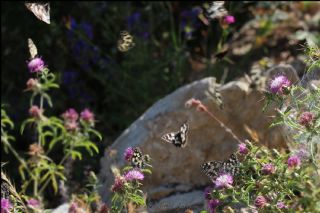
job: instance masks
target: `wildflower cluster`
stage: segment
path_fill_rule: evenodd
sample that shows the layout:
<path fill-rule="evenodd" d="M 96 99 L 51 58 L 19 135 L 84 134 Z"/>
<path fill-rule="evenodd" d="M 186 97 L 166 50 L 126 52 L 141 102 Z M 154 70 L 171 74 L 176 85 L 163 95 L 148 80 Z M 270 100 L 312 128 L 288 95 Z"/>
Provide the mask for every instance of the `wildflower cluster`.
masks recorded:
<path fill-rule="evenodd" d="M 259 209 L 264 212 L 274 212 L 288 208 L 297 210 L 313 208 L 311 205 L 307 205 L 302 199 L 305 195 L 304 193 L 305 188 L 310 188 L 307 183 L 312 180 L 309 173 L 311 168 L 307 160 L 302 159 L 295 155 L 280 153 L 276 150 L 269 150 L 265 147 L 259 147 L 248 141 L 239 145 L 238 155 L 242 158 L 240 169 L 240 175 L 233 177 L 227 174 L 223 174 L 219 176 L 213 181 L 214 186 L 204 192 L 210 212 L 219 212 L 227 208 L 235 208 L 236 204 L 243 204 L 247 205 L 253 209 Z M 313 201 L 320 198 L 320 193 L 316 193 Z M 243 152 L 243 147 L 246 147 L 247 152 Z"/>
<path fill-rule="evenodd" d="M 139 168 L 131 166 L 124 167 L 121 173 L 118 169 L 114 169 L 115 180 L 113 186 L 112 184 L 111 190 L 114 194 L 112 200 L 112 205 L 111 212 L 121 212 L 123 208 L 127 208 L 127 205 L 143 206 L 146 205 L 145 201 L 145 197 L 143 191 L 139 189 L 142 184 L 140 181 L 143 181 L 145 177 L 145 174 L 151 174 L 151 170 L 144 168 Z M 124 159 L 129 162 L 131 162 L 134 152 L 134 148 L 128 147 L 124 153 Z M 144 160 L 142 155 L 139 160 Z M 146 166 L 150 166 L 149 164 L 145 164 Z"/>
<path fill-rule="evenodd" d="M 19 155 L 12 145 L 14 138 L 8 134 L 6 129 L 15 127 L 2 106 L 1 111 L 1 142 L 4 146 L 4 150 L 8 153 L 11 152 L 17 159 L 20 162 L 19 171 L 23 182 L 21 194 L 23 195 L 27 208 L 37 212 L 43 211 L 44 205 L 42 202 L 45 189 L 51 184 L 54 192 L 57 193 L 59 181 L 66 181 L 64 164 L 68 160 L 82 159 L 83 150 L 85 150 L 92 156 L 99 151 L 97 146 L 93 140 L 102 139 L 100 133 L 94 129 L 95 123 L 95 115 L 88 109 L 84 109 L 79 115 L 74 109 L 70 109 L 61 115 L 63 119 L 54 116 L 50 117 L 46 115 L 45 106 L 53 107 L 50 95 L 48 90 L 59 88 L 58 84 L 55 83 L 55 75 L 50 71 L 41 57 L 34 56 L 26 63 L 30 73 L 35 76 L 31 78 L 27 81 L 25 91 L 31 92 L 30 106 L 28 111 L 30 117 L 23 122 L 21 126 L 21 135 L 30 127 L 35 134 L 35 139 L 29 146 L 28 156 Z M 2 212 L 9 211 L 10 207 L 15 208 L 14 204 L 10 204 L 10 200 L 3 199 L 1 202 L 3 207 Z M 63 151 L 63 158 L 59 160 L 52 158 L 54 152 L 56 154 L 57 146 L 61 147 Z M 32 192 L 31 197 L 26 194 Z"/>

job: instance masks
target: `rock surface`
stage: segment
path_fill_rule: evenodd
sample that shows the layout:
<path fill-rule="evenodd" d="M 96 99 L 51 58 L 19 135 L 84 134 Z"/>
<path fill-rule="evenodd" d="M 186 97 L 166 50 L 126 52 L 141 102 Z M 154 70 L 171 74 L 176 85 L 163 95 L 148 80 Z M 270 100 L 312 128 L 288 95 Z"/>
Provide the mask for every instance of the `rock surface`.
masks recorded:
<path fill-rule="evenodd" d="M 114 181 L 114 177 L 110 165 L 120 167 L 125 165 L 123 154 L 126 148 L 139 146 L 143 153 L 149 154 L 152 158 L 151 163 L 153 167 L 152 175 L 147 176 L 143 183 L 143 188 L 147 193 L 148 199 L 152 199 L 153 205 L 149 208 L 149 212 L 163 212 L 160 208 L 162 202 L 167 202 L 169 209 L 177 208 L 176 203 L 168 200 L 183 199 L 192 196 L 196 206 L 203 202 L 203 194 L 200 190 L 210 183 L 209 179 L 201 172 L 200 165 L 211 160 L 222 160 L 227 158 L 231 153 L 236 151 L 238 142 L 207 114 L 203 112 L 199 112 L 194 109 L 188 109 L 184 106 L 186 101 L 192 98 L 201 100 L 215 116 L 228 126 L 241 140 L 250 139 L 250 135 L 244 126 L 246 125 L 257 133 L 260 142 L 270 147 L 285 147 L 285 138 L 280 127 L 274 128 L 269 127 L 274 111 L 261 112 L 264 104 L 262 91 L 249 89 L 249 83 L 244 79 L 227 83 L 222 86 L 216 84 L 215 78 L 209 77 L 182 87 L 158 101 L 125 130 L 110 148 L 117 151 L 112 158 L 107 151 L 101 161 L 100 179 L 103 184 L 101 192 L 104 201 L 110 202 L 111 198 L 110 188 Z M 178 148 L 160 139 L 163 134 L 178 130 L 181 124 L 187 120 L 189 124 L 188 145 L 184 148 Z M 297 75 L 292 67 L 281 65 L 267 72 L 271 76 L 280 72 L 287 73 L 292 81 L 298 81 Z M 219 90 L 225 107 L 220 109 L 213 95 Z M 178 212 L 171 209 L 169 212 Z"/>

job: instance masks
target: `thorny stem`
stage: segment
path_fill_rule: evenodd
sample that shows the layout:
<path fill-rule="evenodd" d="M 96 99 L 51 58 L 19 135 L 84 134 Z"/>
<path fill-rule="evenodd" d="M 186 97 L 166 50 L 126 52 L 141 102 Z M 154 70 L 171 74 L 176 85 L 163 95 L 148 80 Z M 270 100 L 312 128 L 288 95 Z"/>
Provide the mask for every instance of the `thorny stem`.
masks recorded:
<path fill-rule="evenodd" d="M 222 128 L 224 128 L 226 132 L 227 132 L 236 140 L 240 143 L 244 143 L 233 133 L 233 131 L 229 128 L 221 121 L 208 110 L 207 107 L 205 107 L 203 108 L 206 113 L 212 118 L 218 122 Z"/>

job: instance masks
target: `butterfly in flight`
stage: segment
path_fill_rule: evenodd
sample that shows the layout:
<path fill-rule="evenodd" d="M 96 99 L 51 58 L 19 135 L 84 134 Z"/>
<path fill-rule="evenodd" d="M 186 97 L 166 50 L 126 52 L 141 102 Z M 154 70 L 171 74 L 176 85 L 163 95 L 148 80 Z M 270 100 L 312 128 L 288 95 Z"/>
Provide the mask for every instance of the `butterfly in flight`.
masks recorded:
<path fill-rule="evenodd" d="M 27 8 L 29 10 L 40 20 L 48 24 L 50 24 L 50 3 L 25 3 L 25 5 Z"/>
<path fill-rule="evenodd" d="M 189 126 L 186 122 L 179 128 L 181 129 L 177 132 L 173 132 L 165 134 L 161 137 L 161 139 L 178 147 L 180 147 L 184 148 L 187 144 L 187 132 L 189 128 Z"/>
<path fill-rule="evenodd" d="M 210 3 L 209 8 L 206 9 L 206 11 L 205 15 L 206 15 L 208 19 L 212 20 L 216 18 L 221 18 L 227 15 L 228 13 L 228 12 L 224 7 L 224 1 L 212 1 L 214 2 Z"/>
<path fill-rule="evenodd" d="M 131 35 L 126 31 L 121 31 L 120 34 L 120 39 L 118 41 L 118 50 L 122 52 L 126 52 L 131 49 L 131 48 L 135 46 L 135 43 L 133 41 L 133 36 Z"/>
<path fill-rule="evenodd" d="M 131 165 L 136 168 L 140 168 L 140 169 L 144 167 L 144 166 L 150 162 L 150 160 L 151 160 L 149 155 L 143 155 L 141 151 L 137 146 L 135 149 L 134 147 L 133 157 L 132 155 L 131 161 Z"/>
<path fill-rule="evenodd" d="M 202 167 L 202 171 L 212 180 L 215 180 L 219 175 L 227 173 L 233 176 L 235 176 L 240 173 L 239 168 L 239 164 L 240 164 L 236 154 L 234 152 L 227 160 L 223 161 L 212 161 L 202 164 L 201 169 Z"/>

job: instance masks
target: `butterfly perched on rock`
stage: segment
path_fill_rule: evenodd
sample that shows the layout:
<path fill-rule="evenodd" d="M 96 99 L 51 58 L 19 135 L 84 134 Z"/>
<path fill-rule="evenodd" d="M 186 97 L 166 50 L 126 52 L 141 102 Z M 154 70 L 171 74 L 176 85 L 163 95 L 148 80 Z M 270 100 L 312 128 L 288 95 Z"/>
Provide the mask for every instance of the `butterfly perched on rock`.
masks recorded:
<path fill-rule="evenodd" d="M 227 160 L 223 161 L 212 161 L 202 164 L 201 169 L 202 167 L 202 171 L 212 180 L 215 180 L 218 176 L 222 174 L 227 173 L 233 176 L 235 176 L 240 173 L 239 166 L 240 162 L 239 161 L 236 154 L 234 152 Z"/>
<path fill-rule="evenodd" d="M 50 24 L 50 3 L 43 3 L 37 2 L 39 3 L 25 3 L 25 5 L 27 8 L 29 10 L 40 20 L 48 24 Z"/>
<path fill-rule="evenodd" d="M 187 134 L 189 127 L 188 123 L 185 122 L 180 128 L 180 130 L 176 132 L 173 132 L 165 134 L 161 137 L 161 139 L 178 147 L 180 147 L 184 148 L 187 144 Z"/>
<path fill-rule="evenodd" d="M 141 151 L 137 146 L 135 149 L 134 147 L 133 155 L 131 159 L 131 165 L 136 168 L 140 168 L 140 169 L 144 167 L 144 166 L 150 162 L 150 160 L 151 160 L 149 155 L 143 155 Z"/>
<path fill-rule="evenodd" d="M 228 15 L 228 11 L 224 8 L 224 1 L 214 1 L 209 4 L 209 8 L 206 9 L 205 15 L 206 15 L 208 19 L 212 20 L 216 18 L 221 18 L 227 15 Z"/>
<path fill-rule="evenodd" d="M 135 46 L 135 43 L 133 41 L 133 36 L 131 35 L 126 31 L 121 31 L 120 34 L 120 39 L 118 41 L 118 50 L 122 52 L 126 52 L 131 49 L 131 48 Z"/>

